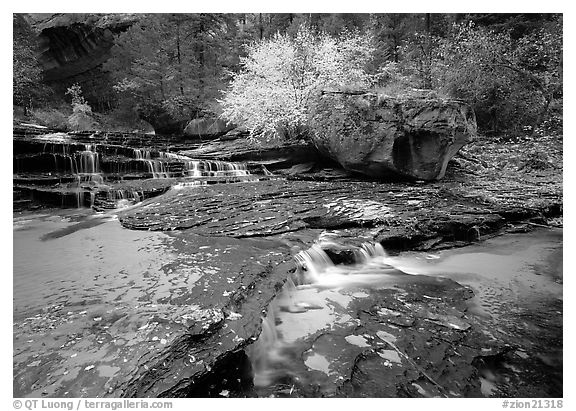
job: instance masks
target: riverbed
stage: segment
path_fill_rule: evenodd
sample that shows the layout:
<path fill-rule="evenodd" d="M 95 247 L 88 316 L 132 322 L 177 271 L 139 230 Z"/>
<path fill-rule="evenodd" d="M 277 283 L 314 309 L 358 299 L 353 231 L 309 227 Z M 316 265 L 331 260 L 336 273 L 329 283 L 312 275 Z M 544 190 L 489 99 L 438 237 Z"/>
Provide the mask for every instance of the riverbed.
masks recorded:
<path fill-rule="evenodd" d="M 185 231 L 158 232 L 129 230 L 120 225 L 117 212 L 100 213 L 79 209 L 20 213 L 14 215 L 14 396 L 124 396 L 126 381 L 138 376 L 139 370 L 152 365 L 194 323 L 225 314 L 229 340 L 246 349 L 250 362 L 248 368 L 253 384 L 231 389 L 216 389 L 205 395 L 268 396 L 397 396 L 397 387 L 362 389 L 350 372 L 353 361 L 375 354 L 392 376 L 403 370 L 413 374 L 402 389 L 407 396 L 548 396 L 562 394 L 562 229 L 554 229 L 502 235 L 467 247 L 439 251 L 374 254 L 353 265 L 320 267 L 322 281 L 288 281 L 263 314 L 263 332 L 254 344 L 246 344 L 240 330 L 234 328 L 242 315 L 229 306 L 224 309 L 196 303 L 251 287 L 241 279 L 243 271 L 285 264 L 296 266 L 293 257 L 306 250 L 322 235 L 319 229 L 252 239 L 196 235 Z M 450 350 L 466 343 L 463 335 L 471 330 L 484 336 L 487 344 L 468 354 L 471 366 L 460 373 L 471 380 L 467 387 L 450 384 L 432 375 L 401 341 L 417 346 L 413 336 L 420 334 L 424 345 L 426 332 L 451 340 Z M 432 365 L 443 363 L 442 359 L 427 358 Z M 437 355 L 429 346 L 423 357 Z M 285 277 L 295 277 L 294 269 L 286 271 Z M 195 366 L 210 367 L 204 364 L 188 360 Z M 378 320 L 362 317 L 367 312 Z"/>

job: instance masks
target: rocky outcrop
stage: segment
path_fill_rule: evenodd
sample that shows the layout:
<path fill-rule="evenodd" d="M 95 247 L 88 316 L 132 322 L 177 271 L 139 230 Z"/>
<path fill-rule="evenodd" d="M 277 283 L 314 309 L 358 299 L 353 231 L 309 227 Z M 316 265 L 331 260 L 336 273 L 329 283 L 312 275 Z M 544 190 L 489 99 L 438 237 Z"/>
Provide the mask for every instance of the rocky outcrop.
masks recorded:
<path fill-rule="evenodd" d="M 237 138 L 234 136 L 231 138 L 224 138 L 211 141 L 189 150 L 182 150 L 178 153 L 193 158 L 252 163 L 257 163 L 263 165 L 270 170 L 287 169 L 297 165 L 325 162 L 312 144 L 303 141 L 297 142 L 286 142 L 256 143 L 244 138 Z"/>
<path fill-rule="evenodd" d="M 471 141 L 477 132 L 474 111 L 462 101 L 450 100 L 411 98 L 401 99 L 384 97 L 369 93 L 323 92 L 310 115 L 310 126 L 312 130 L 312 140 L 320 152 L 339 162 L 345 169 L 381 179 L 399 176 L 415 179 L 430 180 L 438 180 L 444 176 L 448 162 L 462 146 Z"/>
<path fill-rule="evenodd" d="M 139 18 L 138 14 L 127 14 L 123 13 L 113 14 L 61 13 L 39 13 L 25 15 L 33 29 L 39 34 L 40 52 L 39 60 L 43 68 L 44 80 L 53 87 L 63 92 L 73 83 L 79 83 L 86 97 L 93 108 L 97 109 L 104 108 L 107 101 L 113 100 L 113 93 L 107 73 L 102 70 L 102 64 L 109 58 L 111 49 L 114 43 L 114 35 L 126 29 Z"/>

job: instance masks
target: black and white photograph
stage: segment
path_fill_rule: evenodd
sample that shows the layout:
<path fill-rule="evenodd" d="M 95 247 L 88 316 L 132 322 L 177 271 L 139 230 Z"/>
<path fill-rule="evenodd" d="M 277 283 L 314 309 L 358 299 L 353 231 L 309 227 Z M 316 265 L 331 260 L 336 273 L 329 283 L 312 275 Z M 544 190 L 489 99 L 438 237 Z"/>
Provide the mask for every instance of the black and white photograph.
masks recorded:
<path fill-rule="evenodd" d="M 569 407 L 564 400 L 563 205 L 563 12 L 427 12 L 285 12 L 198 12 L 190 5 L 191 12 L 166 12 L 12 13 L 12 50 L 13 131 L 12 286 L 5 298 L 12 306 L 11 399 L 5 409 L 173 408 L 184 397 L 189 410 L 197 399 L 227 398 L 236 408 L 261 398 L 474 399 L 495 409 Z"/>

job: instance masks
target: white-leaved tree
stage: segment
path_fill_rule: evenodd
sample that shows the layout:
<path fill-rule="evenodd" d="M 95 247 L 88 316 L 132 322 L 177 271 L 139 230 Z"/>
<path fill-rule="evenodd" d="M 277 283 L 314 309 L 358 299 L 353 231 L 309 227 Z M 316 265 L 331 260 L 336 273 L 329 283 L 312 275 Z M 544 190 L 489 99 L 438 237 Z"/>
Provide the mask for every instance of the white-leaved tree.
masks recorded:
<path fill-rule="evenodd" d="M 372 83 L 372 76 L 367 73 L 365 68 L 375 54 L 371 36 L 354 33 L 346 33 L 336 38 L 323 34 L 316 34 L 303 25 L 294 36 L 277 34 L 271 38 L 247 45 L 247 57 L 242 59 L 240 72 L 232 74 L 232 81 L 223 98 L 219 101 L 223 108 L 223 115 L 228 121 L 247 127 L 253 139 L 268 139 L 275 138 L 292 139 L 302 136 L 306 128 L 307 113 L 319 91 L 325 89 L 368 89 Z"/>

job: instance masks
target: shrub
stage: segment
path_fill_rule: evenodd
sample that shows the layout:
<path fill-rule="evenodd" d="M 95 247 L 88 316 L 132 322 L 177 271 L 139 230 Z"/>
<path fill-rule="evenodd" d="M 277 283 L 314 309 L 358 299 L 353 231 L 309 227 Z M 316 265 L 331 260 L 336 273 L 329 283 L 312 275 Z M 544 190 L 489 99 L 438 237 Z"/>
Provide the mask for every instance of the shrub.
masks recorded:
<path fill-rule="evenodd" d="M 77 131 L 93 130 L 97 127 L 97 123 L 94 118 L 91 108 L 82 95 L 81 87 L 77 84 L 75 84 L 66 90 L 68 91 L 64 94 L 72 96 L 72 100 L 71 104 L 72 108 L 72 113 L 68 118 L 68 123 L 71 129 Z"/>
<path fill-rule="evenodd" d="M 295 36 L 277 34 L 270 39 L 259 41 L 247 46 L 247 56 L 241 60 L 241 72 L 233 74 L 231 84 L 220 102 L 223 108 L 223 116 L 231 122 L 246 127 L 250 132 L 252 138 L 269 140 L 273 138 L 293 139 L 298 138 L 306 131 L 307 114 L 319 90 L 326 88 L 341 88 L 368 89 L 372 83 L 372 77 L 366 73 L 365 68 L 373 54 L 372 40 L 369 36 L 355 33 L 346 33 L 337 39 L 324 34 L 316 34 L 302 25 Z"/>
<path fill-rule="evenodd" d="M 400 48 L 401 60 L 397 63 L 389 63 L 383 67 L 378 77 L 382 88 L 388 94 L 408 93 L 411 88 L 430 88 L 442 95 L 447 95 L 465 100 L 474 108 L 479 128 L 485 132 L 533 130 L 550 117 L 553 101 L 562 95 L 562 36 L 561 21 L 552 21 L 547 27 L 514 41 L 509 32 L 496 32 L 470 23 L 456 24 L 446 37 L 414 33 L 408 42 Z"/>
<path fill-rule="evenodd" d="M 58 130 L 64 131 L 68 130 L 68 120 L 69 114 L 62 110 L 51 108 L 46 109 L 35 109 L 31 111 L 31 116 L 34 122 L 47 127 Z"/>

